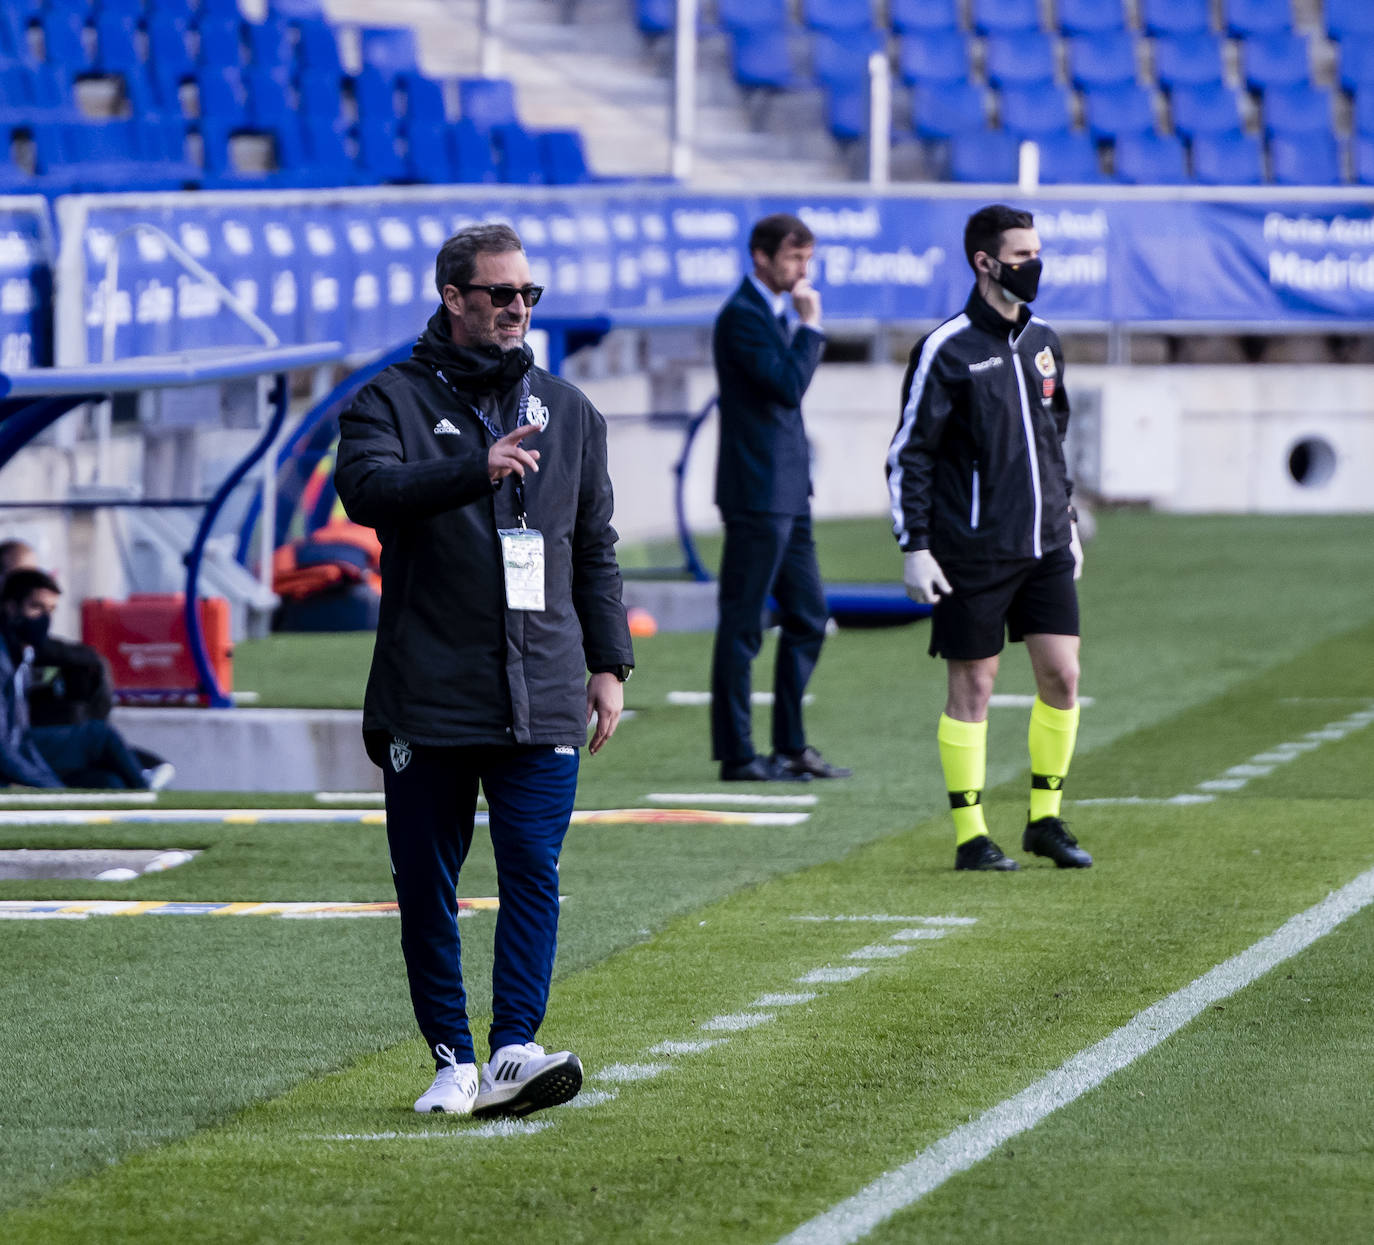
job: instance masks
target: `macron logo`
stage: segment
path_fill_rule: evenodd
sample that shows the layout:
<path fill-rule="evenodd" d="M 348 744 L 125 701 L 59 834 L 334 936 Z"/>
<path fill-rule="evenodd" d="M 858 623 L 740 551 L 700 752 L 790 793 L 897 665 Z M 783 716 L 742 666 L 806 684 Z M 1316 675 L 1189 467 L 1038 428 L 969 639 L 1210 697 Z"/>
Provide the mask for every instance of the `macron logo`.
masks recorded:
<path fill-rule="evenodd" d="M 994 356 L 979 362 L 970 364 L 968 367 L 969 372 L 973 374 L 1003 366 L 1003 359 L 999 356 Z"/>
<path fill-rule="evenodd" d="M 448 435 L 457 436 L 461 435 L 460 430 L 447 418 L 442 418 L 434 427 L 432 432 L 436 435 Z"/>

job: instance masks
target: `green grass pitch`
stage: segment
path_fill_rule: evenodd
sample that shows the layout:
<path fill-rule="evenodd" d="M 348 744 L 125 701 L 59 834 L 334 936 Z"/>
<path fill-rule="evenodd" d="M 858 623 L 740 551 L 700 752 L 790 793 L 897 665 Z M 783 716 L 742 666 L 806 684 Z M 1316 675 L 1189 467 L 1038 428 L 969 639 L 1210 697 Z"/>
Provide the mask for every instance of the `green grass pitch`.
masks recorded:
<path fill-rule="evenodd" d="M 0 1240 L 20 1242 L 433 1242 L 497 1237 L 518 1242 L 776 1242 L 1374 867 L 1374 727 L 1357 720 L 1374 699 L 1374 518 L 1174 518 L 1127 511 L 1103 515 L 1082 582 L 1085 710 L 1065 815 L 1098 864 L 1070 873 L 1024 857 L 1019 875 L 957 875 L 934 739 L 944 672 L 925 655 L 926 626 L 843 631 L 829 641 L 812 687 L 811 737 L 856 778 L 806 789 L 820 800 L 802 826 L 575 826 L 567 841 L 557 979 L 542 1040 L 579 1051 L 589 1073 L 581 1102 L 504 1131 L 409 1110 L 430 1073 L 408 1009 L 394 918 L 336 921 L 203 917 L 0 922 Z M 1370 907 L 872 1230 L 869 1242 L 1342 1242 L 1363 1239 L 1374 1216 L 1374 1009 L 1366 968 L 1374 956 L 1374 909 Z M 105 845 L 204 848 L 192 865 L 125 884 L 0 882 L 0 898 L 390 899 L 385 848 L 377 826 L 0 828 L 0 847 Z M 705 709 L 668 707 L 667 692 L 705 688 L 710 636 L 661 634 L 641 643 L 626 703 L 637 712 L 599 758 L 584 759 L 581 808 L 643 806 L 648 792 L 724 792 L 708 759 Z M 291 636 L 241 647 L 235 681 L 273 703 L 356 705 L 369 638 Z M 993 709 L 987 805 L 992 833 L 1016 856 L 1026 804 L 1025 708 Z M 900 563 L 881 522 L 824 525 L 822 565 L 834 578 L 895 578 Z M 490 966 L 490 913 L 461 922 L 481 1050 Z M 492 858 L 479 836 L 461 890 L 493 894 Z M 1010 648 L 997 690 L 1030 692 L 1024 653 Z M 962 919 L 958 924 L 795 919 L 876 915 Z M 162 800 L 218 805 L 223 794 Z"/>

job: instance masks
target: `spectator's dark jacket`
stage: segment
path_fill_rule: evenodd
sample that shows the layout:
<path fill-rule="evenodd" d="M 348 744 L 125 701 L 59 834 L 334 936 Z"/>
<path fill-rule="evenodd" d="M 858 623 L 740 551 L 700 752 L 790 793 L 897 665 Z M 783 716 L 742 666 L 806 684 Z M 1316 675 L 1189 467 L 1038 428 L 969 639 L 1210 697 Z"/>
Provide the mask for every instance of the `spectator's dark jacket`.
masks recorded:
<path fill-rule="evenodd" d="M 715 500 L 722 513 L 757 512 L 797 515 L 808 513 L 811 493 L 809 452 L 800 403 L 823 354 L 825 338 L 818 330 L 799 325 L 789 339 L 754 283 L 747 276 L 720 312 L 714 327 L 713 352 L 719 390 L 719 444 Z"/>
<path fill-rule="evenodd" d="M 893 528 L 903 551 L 929 549 L 939 562 L 1019 560 L 1039 557 L 1070 544 L 1071 490 L 1062 445 L 1069 418 L 1061 345 L 1054 329 L 1023 307 L 1015 325 L 1000 316 L 974 289 L 963 312 L 942 324 L 914 347 L 903 387 L 903 415 L 886 460 Z"/>
<path fill-rule="evenodd" d="M 335 483 L 350 519 L 376 529 L 382 545 L 380 621 L 364 706 L 364 729 L 375 761 L 380 732 L 423 745 L 527 744 L 582 745 L 586 740 L 586 673 L 634 664 L 614 546 L 605 420 L 574 386 L 532 365 L 529 353 L 454 346 L 448 335 L 447 313 L 440 307 L 408 360 L 387 369 L 363 389 L 342 417 Z M 546 563 L 546 608 L 543 612 L 507 611 L 498 530 L 516 527 L 514 476 L 494 489 L 488 477 L 487 452 L 494 439 L 474 408 L 476 402 L 501 429 L 512 430 L 520 417 L 521 377 L 528 368 L 531 415 L 548 415 L 545 428 L 522 443 L 540 452 L 539 473 L 527 473 L 524 486 L 529 526 L 543 532 Z"/>
<path fill-rule="evenodd" d="M 34 653 L 35 679 L 28 693 L 30 719 L 32 726 L 69 725 L 108 718 L 113 705 L 113 692 L 109 669 L 103 657 L 91 646 L 48 636 Z"/>
<path fill-rule="evenodd" d="M 17 661 L 11 656 L 9 645 L 0 633 L 0 784 L 15 784 L 44 788 L 59 787 L 63 784 L 36 748 L 29 729 L 28 709 L 25 690 L 32 671 L 32 665 L 22 657 Z M 33 652 L 27 648 L 25 656 Z"/>

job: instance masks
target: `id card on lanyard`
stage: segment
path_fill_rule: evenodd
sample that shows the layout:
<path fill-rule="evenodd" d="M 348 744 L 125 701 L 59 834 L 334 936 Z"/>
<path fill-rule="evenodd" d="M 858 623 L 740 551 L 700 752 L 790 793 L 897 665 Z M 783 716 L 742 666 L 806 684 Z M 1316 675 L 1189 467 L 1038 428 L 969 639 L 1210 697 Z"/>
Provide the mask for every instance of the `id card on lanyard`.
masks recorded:
<path fill-rule="evenodd" d="M 523 482 L 517 475 L 511 474 L 518 528 L 497 530 L 500 540 L 507 607 L 513 610 L 541 612 L 545 609 L 545 552 L 543 534 L 527 525 Z M 526 375 L 521 378 L 521 392 L 516 427 L 524 423 L 531 395 L 530 378 Z M 493 439 L 500 440 L 504 434 L 491 418 L 476 404 L 469 402 L 476 415 Z M 467 401 L 437 368 L 437 375 L 446 382 L 461 401 Z"/>

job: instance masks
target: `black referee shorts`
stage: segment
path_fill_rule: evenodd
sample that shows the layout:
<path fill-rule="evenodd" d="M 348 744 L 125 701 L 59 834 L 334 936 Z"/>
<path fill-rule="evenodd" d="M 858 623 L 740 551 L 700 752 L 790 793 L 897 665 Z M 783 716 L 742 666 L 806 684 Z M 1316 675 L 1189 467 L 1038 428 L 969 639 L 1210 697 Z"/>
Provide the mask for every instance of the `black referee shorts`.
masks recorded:
<path fill-rule="evenodd" d="M 971 661 L 995 656 L 1002 651 L 1007 634 L 1013 642 L 1021 642 L 1027 634 L 1079 635 L 1079 611 L 1073 574 L 1074 560 L 1068 546 L 1051 552 L 1038 560 L 941 565 L 953 589 L 933 607 L 929 654 L 951 660 Z"/>

